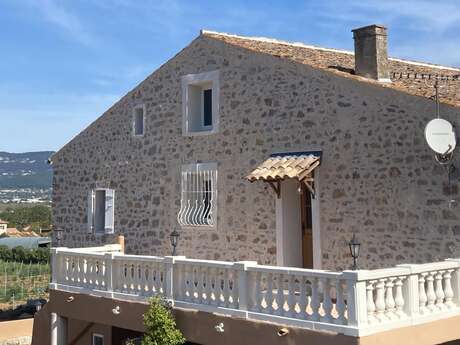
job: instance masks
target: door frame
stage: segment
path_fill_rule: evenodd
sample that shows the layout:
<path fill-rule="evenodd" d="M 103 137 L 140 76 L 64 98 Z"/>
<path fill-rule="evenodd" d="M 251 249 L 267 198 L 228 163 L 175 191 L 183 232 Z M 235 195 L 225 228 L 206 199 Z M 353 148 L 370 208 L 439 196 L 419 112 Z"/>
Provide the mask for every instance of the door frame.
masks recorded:
<path fill-rule="evenodd" d="M 303 267 L 302 237 L 301 212 L 302 203 L 300 196 L 296 189 L 286 188 L 286 180 L 281 182 L 281 190 L 280 197 L 276 199 L 276 247 L 277 251 L 276 260 L 278 266 Z M 318 168 L 315 171 L 315 197 L 311 199 L 312 215 L 312 236 L 313 258 L 313 269 L 321 269 L 322 265 L 321 254 L 320 211 Z M 292 241 L 287 241 L 287 234 L 298 236 L 298 241 L 300 248 L 290 248 L 288 242 L 292 243 Z M 289 210 L 295 203 L 297 206 L 297 212 L 291 212 L 294 210 Z M 292 250 L 297 251 L 298 258 L 292 258 Z M 298 218 L 297 222 L 293 222 L 292 216 Z M 298 202 L 293 202 L 295 198 Z"/>

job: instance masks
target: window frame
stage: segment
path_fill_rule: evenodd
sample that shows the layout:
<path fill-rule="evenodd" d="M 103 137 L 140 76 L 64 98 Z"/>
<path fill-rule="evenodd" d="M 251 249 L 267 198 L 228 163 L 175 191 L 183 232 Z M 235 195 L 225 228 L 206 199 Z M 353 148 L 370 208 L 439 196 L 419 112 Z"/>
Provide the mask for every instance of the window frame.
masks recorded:
<path fill-rule="evenodd" d="M 145 104 L 139 104 L 135 106 L 134 105 L 132 112 L 132 131 L 133 137 L 144 137 L 145 133 L 146 113 L 146 108 Z M 137 111 L 142 108 L 142 134 L 136 134 L 136 119 Z"/>
<path fill-rule="evenodd" d="M 195 74 L 190 74 L 182 76 L 181 80 L 182 88 L 182 132 L 183 136 L 198 136 L 216 134 L 219 130 L 219 119 L 220 115 L 219 104 L 220 91 L 219 70 Z M 201 87 L 201 110 L 201 119 L 202 123 L 199 126 L 191 125 L 192 119 L 192 111 L 190 91 L 191 87 Z M 212 126 L 204 126 L 204 91 L 209 89 L 211 89 L 212 96 L 211 100 L 212 110 Z M 199 130 L 192 128 L 198 126 Z"/>
<path fill-rule="evenodd" d="M 180 173 L 180 204 L 180 208 L 177 214 L 177 220 L 179 224 L 182 229 L 216 229 L 218 221 L 218 166 L 217 162 L 207 162 L 205 163 L 199 163 L 185 164 L 181 166 Z M 184 181 L 183 178 L 183 174 L 188 172 L 192 173 L 201 171 L 212 171 L 215 173 L 215 177 L 212 183 L 211 194 L 214 200 L 212 212 L 213 214 L 214 222 L 212 225 L 204 224 L 181 224 L 180 218 L 184 211 L 182 207 L 183 201 L 184 186 L 182 185 Z"/>
<path fill-rule="evenodd" d="M 99 333 L 92 333 L 92 338 L 91 343 L 92 345 L 96 345 L 95 342 L 95 338 L 99 338 L 102 339 L 102 345 L 105 345 L 105 342 L 104 335 Z"/>
<path fill-rule="evenodd" d="M 115 233 L 115 189 L 109 188 L 92 188 L 89 193 L 87 214 L 88 220 L 88 226 L 87 224 L 88 233 L 97 236 L 109 235 Z M 104 227 L 102 231 L 96 231 L 96 207 L 97 201 L 96 196 L 98 191 L 104 191 Z M 111 230 L 107 230 L 111 228 L 107 226 L 107 192 L 111 190 L 112 198 L 112 223 Z M 90 221 L 90 216 L 92 217 Z M 90 214 L 91 210 L 91 216 Z"/>

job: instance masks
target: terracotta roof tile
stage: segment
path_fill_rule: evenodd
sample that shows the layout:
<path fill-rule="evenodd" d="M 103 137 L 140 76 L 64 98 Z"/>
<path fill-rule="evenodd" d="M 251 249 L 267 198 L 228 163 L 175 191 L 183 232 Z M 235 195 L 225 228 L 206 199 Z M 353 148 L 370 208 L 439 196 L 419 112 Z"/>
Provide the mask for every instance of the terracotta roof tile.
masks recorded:
<path fill-rule="evenodd" d="M 312 154 L 304 154 L 300 155 L 285 155 L 281 156 L 274 155 L 262 163 L 248 175 L 245 178 L 252 182 L 259 180 L 269 181 L 280 180 L 287 178 L 296 178 L 300 180 L 311 176 L 311 173 L 315 167 L 319 165 L 320 161 L 320 157 Z"/>
<path fill-rule="evenodd" d="M 460 69 L 449 67 L 392 58 L 389 59 L 391 83 L 383 83 L 370 79 L 354 75 L 354 56 L 353 52 L 310 46 L 299 43 L 292 43 L 263 38 L 244 37 L 207 31 L 202 31 L 202 35 L 223 41 L 227 43 L 254 51 L 292 60 L 304 64 L 329 71 L 347 77 L 399 90 L 411 94 L 429 98 L 433 97 L 435 91 L 433 86 L 435 81 L 434 76 L 446 76 L 455 80 L 442 81 L 439 93 L 441 102 L 460 107 Z"/>

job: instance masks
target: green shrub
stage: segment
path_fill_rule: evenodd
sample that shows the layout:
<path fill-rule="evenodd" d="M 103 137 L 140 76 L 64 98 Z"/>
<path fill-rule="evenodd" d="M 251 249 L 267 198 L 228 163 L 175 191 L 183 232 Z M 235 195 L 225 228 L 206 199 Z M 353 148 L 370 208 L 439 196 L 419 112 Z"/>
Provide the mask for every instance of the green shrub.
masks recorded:
<path fill-rule="evenodd" d="M 148 311 L 144 315 L 144 324 L 146 328 L 146 332 L 142 340 L 142 345 L 179 345 L 185 343 L 186 340 L 183 336 L 181 332 L 177 327 L 173 316 L 171 312 L 171 308 L 166 301 L 158 297 L 153 297 L 150 301 L 150 306 Z"/>

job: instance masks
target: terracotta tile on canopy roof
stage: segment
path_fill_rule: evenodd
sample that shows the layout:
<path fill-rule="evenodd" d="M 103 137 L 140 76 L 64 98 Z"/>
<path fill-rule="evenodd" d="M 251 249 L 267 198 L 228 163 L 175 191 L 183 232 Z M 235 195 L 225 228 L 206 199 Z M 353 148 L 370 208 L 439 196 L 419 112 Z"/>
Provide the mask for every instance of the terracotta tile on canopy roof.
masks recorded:
<path fill-rule="evenodd" d="M 289 59 L 293 61 L 321 69 L 350 78 L 394 89 L 414 95 L 430 98 L 434 96 L 434 76 L 446 76 L 454 80 L 446 81 L 441 84 L 445 87 L 440 88 L 440 102 L 460 107 L 460 69 L 456 68 L 393 58 L 389 58 L 390 74 L 391 83 L 383 83 L 375 80 L 354 75 L 354 52 L 310 46 L 300 43 L 295 43 L 265 38 L 244 37 L 240 36 L 209 31 L 202 31 L 202 35 L 253 51 L 272 55 L 277 57 Z M 428 75 L 432 76 L 429 80 Z"/>
<path fill-rule="evenodd" d="M 286 178 L 295 178 L 301 180 L 305 178 L 311 177 L 311 173 L 320 163 L 320 157 L 311 153 L 307 153 L 303 154 L 281 155 L 273 155 L 262 163 L 248 175 L 245 178 L 252 182 L 259 180 L 268 181 L 282 180 Z"/>

